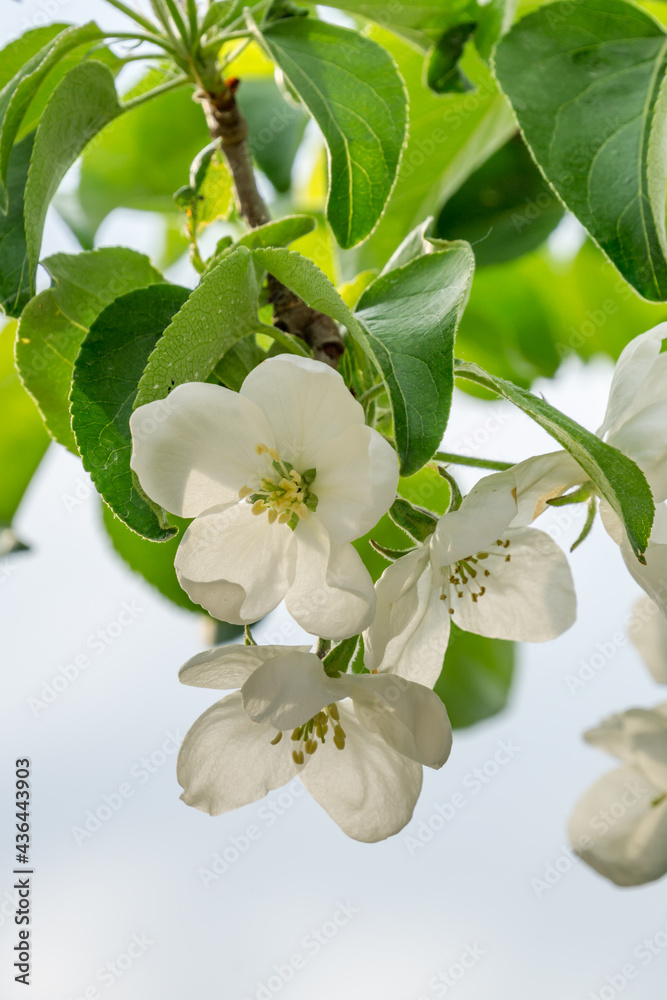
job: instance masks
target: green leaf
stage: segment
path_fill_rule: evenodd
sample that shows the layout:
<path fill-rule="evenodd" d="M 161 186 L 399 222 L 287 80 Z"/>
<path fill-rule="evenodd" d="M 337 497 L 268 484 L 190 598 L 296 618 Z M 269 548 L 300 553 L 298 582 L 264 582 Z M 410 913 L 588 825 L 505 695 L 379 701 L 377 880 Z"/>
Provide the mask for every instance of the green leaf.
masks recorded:
<path fill-rule="evenodd" d="M 189 522 L 170 515 L 170 521 L 181 530 L 179 535 L 161 544 L 156 544 L 138 535 L 113 514 L 110 508 L 103 504 L 102 509 L 104 525 L 115 550 L 134 571 L 140 573 L 151 585 L 155 587 L 167 598 L 179 607 L 202 614 L 201 607 L 192 603 L 178 582 L 174 567 L 175 556 L 183 533 Z"/>
<path fill-rule="evenodd" d="M 441 210 L 434 227 L 434 235 L 445 240 L 464 239 L 473 245 L 477 266 L 507 261 L 531 251 L 543 243 L 563 217 L 563 207 L 544 180 L 518 134 L 493 155 L 450 197 Z"/>
<path fill-rule="evenodd" d="M 506 398 L 539 424 L 570 453 L 587 474 L 625 525 L 629 541 L 637 557 L 644 563 L 643 554 L 647 547 L 655 512 L 653 497 L 643 474 L 636 464 L 616 449 L 606 443 L 542 399 L 511 383 L 491 375 L 472 363 L 458 362 L 455 367 L 455 374 L 472 380 Z"/>
<path fill-rule="evenodd" d="M 296 18 L 277 21 L 262 28 L 261 37 L 271 57 L 284 73 L 319 125 L 327 144 L 330 160 L 330 183 L 327 211 L 328 218 L 340 246 L 347 249 L 369 236 L 382 214 L 396 177 L 406 130 L 407 110 L 404 86 L 390 55 L 368 38 L 356 32 L 311 18 Z"/>
<path fill-rule="evenodd" d="M 83 341 L 74 366 L 72 388 L 70 395 L 72 426 L 83 462 L 102 498 L 127 525 L 139 534 L 155 541 L 161 541 L 173 535 L 161 509 L 150 502 L 135 487 L 130 463 L 132 444 L 129 422 L 139 382 L 149 357 L 163 333 L 190 294 L 188 288 L 160 283 L 132 291 L 115 300 L 97 317 Z"/>
<path fill-rule="evenodd" d="M 39 259 L 44 223 L 49 204 L 67 170 L 72 166 L 88 142 L 122 110 L 117 98 L 113 75 L 107 67 L 97 61 L 87 61 L 72 69 L 54 91 L 46 107 L 36 132 L 31 162 L 25 194 L 25 225 L 32 284 Z"/>
<path fill-rule="evenodd" d="M 449 510 L 451 499 L 451 492 L 448 483 L 439 473 L 437 467 L 426 466 L 412 476 L 399 478 L 398 493 L 413 504 L 427 509 L 438 515 L 442 515 Z"/>
<path fill-rule="evenodd" d="M 309 118 L 303 107 L 289 102 L 273 78 L 269 77 L 244 77 L 237 93 L 237 100 L 241 111 L 248 123 L 248 145 L 256 164 L 281 194 L 290 191 L 293 167 Z"/>
<path fill-rule="evenodd" d="M 0 204 L 6 200 L 5 185 L 11 150 L 29 106 L 42 83 L 50 71 L 69 51 L 88 42 L 98 41 L 103 38 L 103 34 L 94 22 L 81 26 L 67 28 L 31 57 L 5 85 L 0 94 Z"/>
<path fill-rule="evenodd" d="M 311 261 L 294 252 L 281 249 L 254 250 L 253 255 L 273 275 L 299 295 L 306 303 L 344 324 L 374 362 L 384 378 L 391 402 L 402 475 L 411 475 L 427 462 L 437 450 L 445 429 L 451 403 L 454 334 L 472 275 L 474 259 L 469 247 L 464 244 L 421 257 L 378 278 L 362 295 L 357 310 L 353 315 L 335 288 Z"/>
<path fill-rule="evenodd" d="M 667 173 L 664 80 L 667 63 L 667 35 L 659 24 L 640 8 L 620 0 L 597 0 L 574 9 L 566 2 L 551 3 L 520 20 L 499 44 L 496 53 L 496 73 L 513 106 L 526 139 L 547 179 L 630 284 L 649 300 L 667 299 L 667 235 L 665 225 L 665 181 Z"/>
<path fill-rule="evenodd" d="M 239 239 L 235 245 L 244 246 L 250 249 L 272 247 L 284 247 L 314 230 L 317 224 L 316 219 L 310 215 L 294 215 L 270 222 L 251 230 Z"/>
<path fill-rule="evenodd" d="M 331 5 L 374 21 L 386 28 L 401 35 L 410 40 L 413 44 L 426 50 L 439 39 L 445 29 L 455 22 L 456 18 L 464 17 L 472 5 L 469 0 L 430 0 L 430 2 L 390 3 L 385 0 L 341 0 Z"/>
<path fill-rule="evenodd" d="M 474 269 L 474 258 L 467 243 L 421 257 L 378 278 L 361 296 L 355 315 L 368 332 L 370 344 L 389 392 L 394 421 L 394 428 L 402 475 L 408 476 L 420 469 L 433 455 L 439 446 L 449 417 L 453 387 L 453 348 L 457 325 L 464 307 Z"/>
<path fill-rule="evenodd" d="M 105 248 L 76 255 L 57 254 L 44 260 L 43 265 L 52 278 L 53 287 L 41 293 L 28 304 L 21 317 L 16 347 L 16 359 L 21 379 L 35 401 L 52 436 L 74 453 L 78 454 L 70 423 L 69 402 L 73 365 L 83 339 L 92 323 L 105 307 L 118 297 L 131 290 L 162 281 L 162 275 L 152 267 L 147 257 L 132 250 L 123 248 Z"/>
<path fill-rule="evenodd" d="M 195 229 L 199 230 L 214 222 L 228 217 L 234 205 L 233 181 L 222 152 L 219 148 L 207 147 L 194 160 L 190 171 L 189 208 Z"/>
<path fill-rule="evenodd" d="M 34 404 L 21 385 L 14 366 L 14 343 L 16 322 L 9 322 L 0 331 L 0 425 L 3 429 L 0 439 L 0 526 L 10 524 L 26 489 L 43 456 L 49 442 L 49 438 Z"/>
<path fill-rule="evenodd" d="M 427 71 L 427 84 L 437 94 L 457 92 L 462 94 L 475 88 L 462 71 L 459 65 L 466 44 L 477 27 L 476 22 L 466 22 L 449 28 L 439 39 L 433 49 L 429 61 Z"/>
<path fill-rule="evenodd" d="M 409 501 L 399 496 L 394 502 L 388 513 L 394 523 L 404 531 L 414 542 L 421 543 L 433 534 L 437 525 L 437 519 L 426 512 L 416 507 Z"/>
<path fill-rule="evenodd" d="M 0 306 L 7 315 L 19 316 L 31 295 L 24 217 L 24 193 L 33 145 L 34 134 L 30 134 L 14 146 L 10 159 L 7 180 L 8 208 L 6 215 L 0 214 Z"/>
<path fill-rule="evenodd" d="M 227 351 L 214 369 L 214 373 L 221 383 L 234 391 L 239 391 L 243 382 L 249 373 L 260 363 L 267 358 L 267 353 L 258 346 L 254 335 L 249 335 Z"/>
<path fill-rule="evenodd" d="M 344 640 L 333 647 L 322 660 L 322 665 L 326 674 L 331 677 L 337 677 L 338 675 L 347 671 L 350 663 L 354 658 L 359 642 L 359 636 L 356 635 Z"/>
<path fill-rule="evenodd" d="M 503 640 L 491 639 L 464 631 L 453 625 L 441 675 L 433 688 L 446 706 L 453 729 L 464 728 L 475 724 L 496 714 L 506 707 L 513 679 L 515 652 L 514 644 Z"/>
<path fill-rule="evenodd" d="M 45 26 L 31 29 L 7 44 L 0 52 L 0 91 L 21 71 L 25 64 L 41 51 L 70 25 L 64 23 L 56 23 Z"/>
<path fill-rule="evenodd" d="M 261 327 L 257 311 L 258 287 L 251 253 L 243 246 L 223 258 L 221 262 L 204 277 L 165 332 L 151 355 L 140 382 L 135 407 L 165 397 L 174 386 L 189 381 L 205 381 L 223 356 L 231 347 L 250 333 L 258 331 Z"/>
<path fill-rule="evenodd" d="M 476 88 L 474 94 L 436 95 L 423 84 L 423 54 L 387 31 L 373 28 L 372 37 L 386 47 L 394 57 L 408 89 L 410 113 L 408 142 L 401 161 L 398 177 L 383 217 L 372 235 L 355 254 L 355 268 L 382 268 L 386 264 L 388 248 L 397 247 L 411 231 L 427 217 L 440 209 L 444 200 L 462 184 L 517 129 L 509 102 L 501 95 L 488 69 L 472 47 L 468 46 L 460 63 L 461 69 Z"/>

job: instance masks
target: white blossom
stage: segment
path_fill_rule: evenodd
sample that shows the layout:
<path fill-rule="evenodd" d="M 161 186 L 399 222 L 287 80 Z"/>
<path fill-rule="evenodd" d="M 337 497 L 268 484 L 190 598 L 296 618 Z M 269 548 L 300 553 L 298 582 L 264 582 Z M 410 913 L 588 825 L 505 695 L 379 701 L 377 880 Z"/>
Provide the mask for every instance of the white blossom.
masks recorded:
<path fill-rule="evenodd" d="M 131 417 L 133 448 L 132 465 L 146 494 L 171 513 L 194 520 L 184 535 L 175 560 L 179 581 L 190 597 L 219 619 L 240 625 L 257 621 L 285 599 L 288 611 L 306 631 L 335 640 L 357 633 L 372 621 L 375 599 L 371 578 L 351 542 L 374 526 L 394 500 L 398 478 L 397 454 L 376 431 L 364 425 L 363 408 L 352 397 L 339 374 L 323 363 L 286 354 L 266 361 L 248 374 L 239 393 L 208 383 L 180 384 L 167 398 L 138 408 Z"/>
<path fill-rule="evenodd" d="M 189 660 L 180 671 L 181 682 L 200 687 L 241 690 L 222 698 L 197 720 L 186 735 L 178 758 L 178 777 L 186 803 L 214 816 L 254 801 L 298 776 L 307 789 L 348 836 L 369 843 L 394 835 L 410 820 L 422 784 L 422 764 L 439 769 L 450 755 L 452 734 L 445 707 L 435 693 L 427 688 L 387 673 L 326 675 L 321 660 L 305 646 L 231 646 L 212 649 Z"/>
<path fill-rule="evenodd" d="M 650 710 L 632 709 L 610 717 L 599 726 L 585 733 L 585 740 L 618 758 L 623 764 L 596 781 L 584 794 L 575 807 L 569 823 L 570 839 L 578 854 L 599 873 L 621 886 L 639 885 L 661 878 L 667 871 L 667 703 Z"/>
<path fill-rule="evenodd" d="M 451 620 L 465 630 L 493 638 L 537 642 L 551 639 L 570 627 L 576 616 L 576 596 L 566 556 L 547 534 L 534 529 L 509 527 L 517 510 L 512 472 L 489 476 L 481 480 L 463 501 L 459 509 L 441 516 L 434 532 L 425 543 L 389 566 L 377 583 L 377 614 L 365 635 L 368 666 L 378 663 L 410 679 L 433 687 L 440 673 L 449 637 Z"/>

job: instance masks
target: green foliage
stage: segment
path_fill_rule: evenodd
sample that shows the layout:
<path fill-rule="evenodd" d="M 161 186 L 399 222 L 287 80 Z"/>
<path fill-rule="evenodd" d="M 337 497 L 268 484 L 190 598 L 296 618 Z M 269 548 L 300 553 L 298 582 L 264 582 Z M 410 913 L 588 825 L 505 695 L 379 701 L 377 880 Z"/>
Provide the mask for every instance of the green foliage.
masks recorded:
<path fill-rule="evenodd" d="M 78 454 L 70 423 L 69 402 L 73 365 L 83 339 L 94 320 L 113 300 L 131 290 L 161 281 L 162 277 L 143 254 L 124 248 L 105 248 L 76 255 L 57 254 L 44 260 L 43 264 L 53 280 L 53 287 L 41 293 L 30 302 L 21 316 L 16 347 L 17 366 L 23 383 L 36 402 L 51 435 L 74 453 Z"/>
<path fill-rule="evenodd" d="M 477 267 L 511 260 L 530 252 L 541 245 L 562 219 L 564 210 L 536 167 L 522 139 L 517 135 L 495 153 L 447 200 L 435 222 L 434 235 L 443 239 L 464 239 L 473 245 Z"/>
<path fill-rule="evenodd" d="M 251 252 L 244 247 L 240 247 L 227 255 L 206 275 L 167 328 L 150 357 L 140 382 L 135 407 L 165 397 L 174 386 L 190 381 L 205 381 L 226 352 L 241 339 L 261 328 L 257 310 L 258 288 Z"/>
<path fill-rule="evenodd" d="M 188 289 L 165 283 L 159 283 L 132 291 L 116 299 L 97 317 L 83 341 L 74 366 L 71 399 L 72 426 L 84 465 L 103 499 L 124 522 L 139 534 L 155 541 L 163 541 L 174 534 L 163 514 L 135 485 L 130 467 L 132 444 L 129 422 L 139 382 L 149 357 L 166 328 L 189 296 Z"/>
<path fill-rule="evenodd" d="M 584 470 L 623 522 L 631 545 L 638 558 L 644 563 L 643 554 L 647 547 L 655 512 L 652 494 L 644 475 L 634 462 L 540 398 L 511 383 L 496 377 L 469 363 L 459 362 L 455 367 L 455 374 L 469 379 L 497 393 L 512 402 L 541 426 L 570 453 Z"/>
<path fill-rule="evenodd" d="M 394 502 L 389 511 L 389 515 L 396 525 L 402 529 L 414 542 L 421 544 L 433 534 L 437 524 L 437 520 L 426 512 L 416 507 L 409 501 L 399 496 Z"/>
<path fill-rule="evenodd" d="M 110 70 L 98 61 L 87 61 L 72 69 L 56 88 L 47 105 L 36 132 L 27 184 L 25 190 L 25 227 L 32 286 L 40 254 L 43 229 L 48 206 L 66 172 L 74 163 L 89 141 L 122 110 L 117 98 L 113 76 Z"/>
<path fill-rule="evenodd" d="M 34 404 L 20 384 L 14 365 L 13 352 L 16 323 L 10 321 L 0 331 L 0 424 L 4 430 L 0 438 L 0 466 L 2 473 L 0 480 L 0 528 L 10 524 L 26 489 L 48 445 L 49 438 Z"/>
<path fill-rule="evenodd" d="M 24 214 L 24 193 L 33 146 L 34 134 L 30 134 L 12 148 L 7 177 L 7 188 L 8 202 L 6 214 L 0 213 L 0 307 L 8 316 L 19 316 L 31 294 Z"/>
<path fill-rule="evenodd" d="M 278 20 L 262 28 L 261 37 L 271 57 L 282 70 L 321 128 L 330 154 L 330 187 L 326 213 L 338 242 L 342 248 L 352 247 L 369 235 L 382 213 L 396 176 L 407 124 L 406 99 L 402 81 L 391 58 L 384 49 L 358 33 L 310 18 Z"/>
<path fill-rule="evenodd" d="M 659 24 L 637 7 L 622 0 L 597 0 L 573 9 L 570 3 L 558 1 L 524 17 L 501 41 L 496 52 L 496 74 L 512 103 L 524 135 L 547 179 L 625 277 L 647 299 L 659 301 L 667 298 L 667 235 L 665 227 L 665 182 L 667 159 L 663 78 L 667 67 L 667 36 Z"/>
<path fill-rule="evenodd" d="M 459 63 L 467 42 L 475 31 L 476 27 L 476 22 L 467 22 L 452 27 L 445 31 L 435 44 L 430 57 L 427 70 L 427 81 L 430 88 L 438 94 L 447 93 L 465 92 L 475 89 L 460 68 Z"/>
<path fill-rule="evenodd" d="M 180 189 L 175 196 L 178 205 L 187 212 L 193 234 L 216 221 L 228 217 L 234 205 L 233 184 L 231 176 L 222 152 L 214 147 L 208 146 L 194 159 L 190 172 L 190 185 Z"/>
<path fill-rule="evenodd" d="M 296 106 L 288 101 L 272 77 L 243 78 L 237 97 L 240 108 L 249 125 L 249 147 L 256 164 L 280 193 L 287 193 L 290 189 L 293 164 L 308 122 L 308 115 L 301 105 Z"/>
<path fill-rule="evenodd" d="M 442 671 L 434 689 L 446 706 L 452 727 L 456 729 L 468 727 L 496 714 L 506 707 L 514 673 L 515 649 L 514 644 L 503 640 L 491 639 L 462 630 L 452 623 L 452 628 Z"/>

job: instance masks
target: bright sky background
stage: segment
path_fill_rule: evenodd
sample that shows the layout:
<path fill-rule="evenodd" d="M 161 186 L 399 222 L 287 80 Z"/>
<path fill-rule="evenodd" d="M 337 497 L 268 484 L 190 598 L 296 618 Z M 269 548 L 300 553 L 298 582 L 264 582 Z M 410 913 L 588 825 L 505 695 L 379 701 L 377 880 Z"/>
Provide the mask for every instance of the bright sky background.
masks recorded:
<path fill-rule="evenodd" d="M 12 921 L 13 765 L 16 757 L 33 758 L 34 978 L 30 1000 L 192 1000 L 347 999 L 420 1000 L 453 995 L 459 1000 L 607 1000 L 663 1000 L 667 949 L 646 962 L 643 940 L 666 941 L 665 883 L 620 891 L 568 855 L 565 827 L 573 803 L 592 781 L 615 763 L 582 742 L 580 732 L 614 710 L 657 704 L 665 697 L 628 643 L 617 649 L 584 688 L 571 694 L 565 680 L 618 632 L 640 593 L 625 570 L 616 547 L 598 526 L 572 559 L 580 606 L 578 623 L 556 642 L 524 648 L 511 708 L 500 717 L 456 736 L 451 760 L 440 772 L 428 772 L 414 819 L 403 833 L 377 846 L 349 841 L 307 795 L 287 791 L 215 820 L 182 805 L 175 776 L 176 744 L 216 694 L 178 685 L 177 669 L 208 642 L 196 618 L 168 604 L 116 558 L 100 526 L 100 506 L 78 461 L 54 444 L 22 505 L 17 528 L 33 549 L 8 561 L 0 574 L 3 682 L 0 716 L 0 995 L 8 1000 L 28 994 L 13 982 L 12 949 L 17 939 Z M 551 446 L 547 437 L 506 403 L 484 404 L 458 393 L 445 446 L 463 451 L 467 434 L 480 441 L 479 455 L 516 460 Z M 539 386 L 549 399 L 593 430 L 602 419 L 611 372 L 609 363 L 567 364 L 556 382 Z M 47 0 L 37 3 L 2 1 L 1 42 L 27 28 L 26 20 L 101 18 L 105 25 L 119 24 L 120 15 L 95 0 Z M 102 229 L 101 242 L 155 250 L 155 232 L 138 213 L 117 212 Z M 43 253 L 78 249 L 62 223 L 50 215 Z M 118 808 L 84 841 L 76 830 L 109 800 Z M 45 710 L 30 707 L 64 671 L 74 677 Z M 280 609 L 258 629 L 257 639 L 273 637 L 288 621 Z M 580 521 L 561 530 L 552 516 L 551 529 L 566 548 L 577 535 Z M 517 749 L 501 768 L 491 763 L 502 741 Z M 202 870 L 213 871 L 216 854 L 230 862 L 206 887 Z M 457 794 L 466 802 L 445 822 L 438 813 Z M 494 775 L 478 789 L 470 773 L 485 766 Z M 76 676 L 66 665 L 85 653 L 91 663 Z M 550 890 L 538 892 L 535 881 L 561 869 Z M 123 628 L 115 624 L 124 607 L 135 618 Z M 421 847 L 414 846 L 432 823 L 437 829 Z M 107 635 L 108 645 L 95 644 L 98 629 Z M 501 428 L 488 432 L 490 413 Z"/>

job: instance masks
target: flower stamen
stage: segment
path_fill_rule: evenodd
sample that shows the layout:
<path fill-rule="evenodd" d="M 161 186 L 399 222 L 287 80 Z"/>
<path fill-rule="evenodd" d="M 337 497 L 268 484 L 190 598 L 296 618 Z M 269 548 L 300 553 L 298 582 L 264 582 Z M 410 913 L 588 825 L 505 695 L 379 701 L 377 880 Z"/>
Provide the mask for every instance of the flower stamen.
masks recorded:
<path fill-rule="evenodd" d="M 454 588 L 455 598 L 460 601 L 468 596 L 474 605 L 484 596 L 487 590 L 486 586 L 475 583 L 476 579 L 481 571 L 485 579 L 492 575 L 492 570 L 487 568 L 476 568 L 479 562 L 495 557 L 499 557 L 505 562 L 510 562 L 512 556 L 507 551 L 511 545 L 511 539 L 497 539 L 495 545 L 497 550 L 481 551 L 459 560 L 454 564 L 442 566 L 441 571 L 443 578 L 440 599 L 449 605 L 448 610 L 449 614 L 454 614 L 454 600 L 451 595 Z"/>
<path fill-rule="evenodd" d="M 299 745 L 292 751 L 292 759 L 298 765 L 304 765 L 307 756 L 312 756 L 321 744 L 325 744 L 330 725 L 333 729 L 333 742 L 338 749 L 345 749 L 346 735 L 340 724 L 340 716 L 336 703 L 331 703 L 304 724 L 293 729 L 290 740 Z M 269 742 L 273 745 L 277 745 L 283 736 L 280 731 L 275 738 Z"/>
<path fill-rule="evenodd" d="M 316 468 L 300 473 L 286 460 L 281 459 L 277 450 L 259 442 L 255 447 L 256 454 L 264 457 L 269 467 L 268 475 L 264 476 L 259 487 L 255 489 L 245 485 L 239 490 L 239 500 L 246 500 L 252 504 L 252 512 L 257 515 L 267 512 L 270 523 L 288 524 L 293 531 L 299 522 L 317 509 L 318 498 L 311 488 L 316 476 Z"/>

